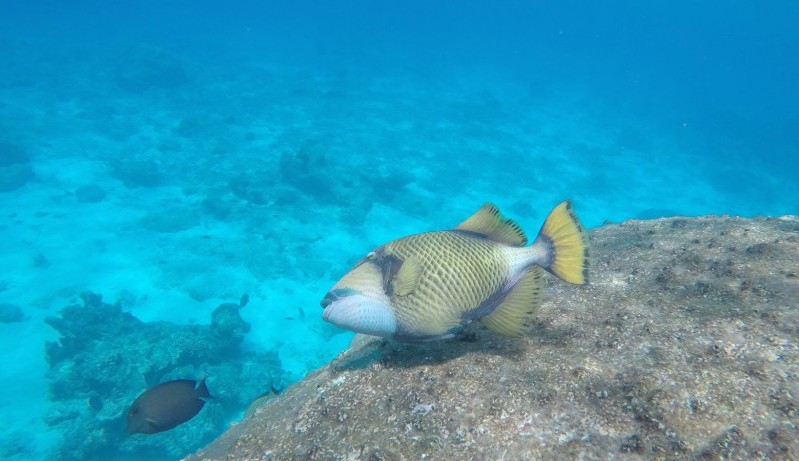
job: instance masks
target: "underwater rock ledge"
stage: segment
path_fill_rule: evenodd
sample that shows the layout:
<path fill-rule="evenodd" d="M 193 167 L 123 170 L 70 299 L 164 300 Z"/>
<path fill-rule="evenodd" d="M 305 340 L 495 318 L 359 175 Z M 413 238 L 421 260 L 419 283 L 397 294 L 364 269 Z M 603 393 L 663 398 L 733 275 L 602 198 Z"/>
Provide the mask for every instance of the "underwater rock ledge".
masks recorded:
<path fill-rule="evenodd" d="M 591 230 L 592 262 L 590 286 L 572 287 L 549 276 L 546 298 L 533 333 L 524 340 L 505 339 L 477 326 L 453 340 L 421 345 L 405 345 L 360 337 L 333 362 L 303 379 L 188 460 L 366 459 L 370 460 L 602 458 L 799 459 L 799 217 L 756 219 L 703 217 L 630 221 Z"/>

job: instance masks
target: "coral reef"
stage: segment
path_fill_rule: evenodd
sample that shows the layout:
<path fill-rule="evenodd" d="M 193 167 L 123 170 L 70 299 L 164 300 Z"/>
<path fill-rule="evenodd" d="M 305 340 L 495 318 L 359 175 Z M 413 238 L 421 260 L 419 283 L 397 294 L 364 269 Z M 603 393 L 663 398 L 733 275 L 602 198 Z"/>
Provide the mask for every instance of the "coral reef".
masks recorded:
<path fill-rule="evenodd" d="M 277 190 L 273 193 L 275 204 L 288 205 L 302 197 L 310 198 L 320 205 L 337 205 L 341 210 L 341 222 L 351 226 L 361 226 L 375 203 L 382 203 L 396 208 L 412 216 L 416 216 L 425 209 L 424 200 L 419 200 L 414 189 L 408 187 L 414 182 L 414 175 L 408 171 L 406 165 L 364 153 L 362 159 L 348 164 L 343 164 L 335 160 L 346 151 L 363 148 L 352 140 L 333 141 L 320 139 L 306 140 L 293 145 L 281 154 L 279 162 L 279 173 L 283 183 L 292 187 Z"/>
<path fill-rule="evenodd" d="M 228 187 L 233 194 L 240 199 L 255 205 L 264 205 L 269 202 L 271 195 L 271 186 L 265 184 L 257 178 L 251 175 L 245 173 L 241 173 L 229 181 Z"/>
<path fill-rule="evenodd" d="M 18 459 L 35 459 L 36 451 L 35 441 L 31 434 L 25 431 L 19 430 L 14 431 L 14 432 L 0 436 L 0 459 L 13 459 L 18 456 Z"/>
<path fill-rule="evenodd" d="M 19 145 L 7 142 L 0 142 L 0 167 L 6 167 L 12 165 L 28 163 L 30 162 L 30 158 L 27 152 Z"/>
<path fill-rule="evenodd" d="M 97 203 L 102 201 L 106 198 L 106 193 L 104 189 L 97 185 L 91 184 L 89 185 L 81 186 L 76 189 L 74 193 L 77 200 L 82 203 Z"/>
<path fill-rule="evenodd" d="M 127 50 L 120 57 L 120 61 L 115 72 L 114 78 L 119 88 L 132 93 L 137 93 L 150 90 L 175 90 L 185 85 L 188 81 L 187 73 L 182 63 L 173 55 L 166 50 L 155 46 L 140 45 Z"/>
<path fill-rule="evenodd" d="M 499 337 L 476 325 L 454 340 L 418 345 L 405 345 L 361 337 L 337 359 L 261 407 L 252 416 L 188 459 L 194 460 L 361 459 L 609 459 L 796 459 L 799 455 L 799 289 L 796 262 L 799 258 L 799 218 L 749 219 L 707 217 L 691 219 L 668 218 L 609 225 L 592 231 L 592 282 L 580 288 L 551 280 L 535 327 L 529 338 L 515 340 Z"/>
<path fill-rule="evenodd" d="M 151 160 L 115 160 L 109 164 L 111 169 L 110 173 L 112 177 L 121 181 L 128 188 L 147 188 L 156 187 L 162 185 L 164 181 L 164 176 L 158 163 Z"/>
<path fill-rule="evenodd" d="M 16 144 L 5 142 L 0 142 L 0 192 L 12 192 L 22 187 L 35 177 L 31 165 L 31 160 L 29 155 L 25 149 Z"/>
<path fill-rule="evenodd" d="M 218 220 L 224 220 L 230 216 L 233 210 L 235 203 L 230 199 L 215 191 L 209 193 L 206 198 L 204 198 L 201 204 L 203 212 Z"/>
<path fill-rule="evenodd" d="M 0 302 L 0 323 L 14 323 L 23 321 L 25 317 L 24 311 L 18 306 L 14 304 L 5 302 Z"/>
<path fill-rule="evenodd" d="M 178 325 L 167 322 L 143 322 L 123 310 L 120 304 L 106 304 L 98 294 L 82 293 L 82 303 L 65 307 L 58 317 L 49 317 L 45 321 L 61 335 L 59 341 L 46 343 L 46 357 L 50 367 L 48 375 L 52 404 L 45 421 L 65 435 L 51 459 L 119 459 L 126 456 L 151 459 L 174 459 L 208 442 L 255 399 L 285 379 L 276 353 L 244 353 L 239 347 L 250 326 L 238 315 L 243 304 L 224 303 L 213 311 L 211 325 Z M 191 422 L 163 434 L 127 436 L 125 432 L 126 413 L 133 399 L 145 389 L 171 379 L 197 379 L 207 375 L 208 386 L 215 398 Z"/>
<path fill-rule="evenodd" d="M 200 216 L 192 207 L 173 205 L 165 208 L 151 211 L 142 218 L 141 223 L 144 228 L 161 233 L 171 233 L 178 232 L 190 229 L 198 225 L 200 220 Z"/>
<path fill-rule="evenodd" d="M 323 203 L 335 203 L 346 197 L 346 188 L 338 187 L 333 187 L 329 179 L 331 175 L 331 169 L 335 170 L 335 163 L 330 159 L 329 148 L 325 143 L 318 139 L 314 139 L 303 142 L 295 152 L 284 152 L 280 158 L 280 172 L 285 182 L 294 186 L 304 194 L 308 194 Z M 350 173 L 346 177 L 351 178 L 352 174 L 346 170 L 341 173 Z M 348 182 L 343 182 L 348 186 L 354 186 Z"/>

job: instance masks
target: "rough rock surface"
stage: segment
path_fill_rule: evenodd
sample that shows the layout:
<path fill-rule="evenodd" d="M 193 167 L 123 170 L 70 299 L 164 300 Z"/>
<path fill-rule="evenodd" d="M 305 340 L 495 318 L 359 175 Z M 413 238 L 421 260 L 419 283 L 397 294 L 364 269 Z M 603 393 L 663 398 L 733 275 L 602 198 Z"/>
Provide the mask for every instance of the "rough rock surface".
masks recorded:
<path fill-rule="evenodd" d="M 423 345 L 403 345 L 380 340 L 359 340 L 336 360 L 287 390 L 188 460 L 351 459 L 378 460 L 455 459 L 496 460 L 551 459 L 798 459 L 799 447 L 799 218 L 753 219 L 705 217 L 692 219 L 671 218 L 609 225 L 592 231 L 592 284 L 580 288 L 550 279 L 547 296 L 534 332 L 525 340 L 503 339 L 478 326 L 456 339 Z"/>

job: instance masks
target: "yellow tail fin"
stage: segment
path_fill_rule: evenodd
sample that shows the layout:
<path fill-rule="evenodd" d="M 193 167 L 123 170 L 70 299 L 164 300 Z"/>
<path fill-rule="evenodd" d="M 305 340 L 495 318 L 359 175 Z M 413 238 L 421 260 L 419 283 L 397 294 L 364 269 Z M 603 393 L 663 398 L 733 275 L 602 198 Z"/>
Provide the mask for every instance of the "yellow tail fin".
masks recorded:
<path fill-rule="evenodd" d="M 535 244 L 544 244 L 548 249 L 548 265 L 544 268 L 566 281 L 575 284 L 585 284 L 588 280 L 588 240 L 578 219 L 574 213 L 570 201 L 564 201 L 552 210 L 546 219 L 536 240 Z"/>

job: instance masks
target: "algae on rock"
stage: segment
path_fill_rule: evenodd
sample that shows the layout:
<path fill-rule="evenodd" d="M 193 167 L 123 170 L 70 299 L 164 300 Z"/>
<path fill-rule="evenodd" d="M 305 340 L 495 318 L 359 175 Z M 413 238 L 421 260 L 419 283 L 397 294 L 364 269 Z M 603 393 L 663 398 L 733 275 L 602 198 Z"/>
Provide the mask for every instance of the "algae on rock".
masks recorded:
<path fill-rule="evenodd" d="M 591 230 L 592 254 L 591 284 L 580 288 L 549 279 L 546 300 L 531 336 L 520 341 L 498 337 L 477 325 L 453 340 L 420 345 L 397 344 L 381 340 L 362 341 L 230 430 L 188 460 L 332 459 L 473 459 L 618 458 L 787 459 L 799 457 L 799 245 L 799 218 L 757 219 L 707 217 L 631 221 Z"/>

